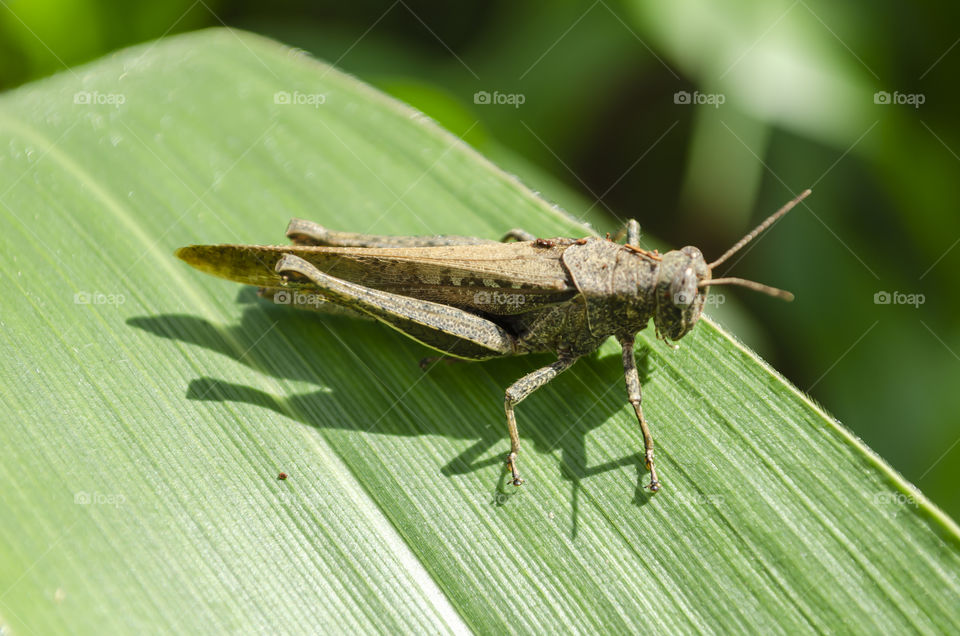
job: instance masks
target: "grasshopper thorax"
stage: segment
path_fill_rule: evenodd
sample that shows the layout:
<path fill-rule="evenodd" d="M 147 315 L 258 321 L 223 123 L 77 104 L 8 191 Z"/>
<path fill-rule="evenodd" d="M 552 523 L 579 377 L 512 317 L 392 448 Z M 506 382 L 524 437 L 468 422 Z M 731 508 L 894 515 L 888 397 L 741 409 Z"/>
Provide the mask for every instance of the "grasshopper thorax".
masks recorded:
<path fill-rule="evenodd" d="M 678 340 L 691 330 L 700 317 L 704 306 L 706 292 L 705 281 L 709 281 L 711 272 L 700 250 L 692 246 L 686 246 L 681 249 L 668 252 L 662 256 L 656 285 L 654 322 L 658 337 L 667 340 Z"/>

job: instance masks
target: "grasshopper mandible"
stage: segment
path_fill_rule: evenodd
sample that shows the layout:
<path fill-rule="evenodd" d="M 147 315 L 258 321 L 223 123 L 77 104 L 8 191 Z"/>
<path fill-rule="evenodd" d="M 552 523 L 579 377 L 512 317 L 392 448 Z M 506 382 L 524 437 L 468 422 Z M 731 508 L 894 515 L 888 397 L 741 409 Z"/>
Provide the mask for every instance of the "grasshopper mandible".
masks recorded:
<path fill-rule="evenodd" d="M 625 226 L 626 244 L 607 238 L 538 238 L 520 229 L 511 230 L 501 241 L 462 236 L 394 237 L 332 231 L 311 222 L 293 218 L 286 231 L 294 246 L 196 245 L 178 249 L 175 255 L 201 271 L 260 288 L 260 295 L 276 300 L 291 291 L 307 290 L 322 300 L 311 307 L 370 316 L 447 356 L 473 361 L 547 351 L 556 354 L 557 360 L 520 378 L 505 391 L 505 411 L 511 446 L 506 462 L 514 486 L 523 484 L 516 464 L 520 446 L 514 407 L 613 335 L 620 342 L 628 398 L 641 428 L 652 492 L 661 489 L 655 468 L 652 436 L 641 407 L 642 393 L 634 354 L 635 336 L 653 319 L 657 337 L 667 342 L 681 339 L 699 320 L 710 285 L 739 285 L 791 301 L 791 293 L 740 278 L 712 278 L 712 271 L 810 194 L 809 188 L 777 211 L 717 259 L 708 264 L 699 249 L 689 246 L 663 254 L 639 248 L 639 224 L 632 219 Z"/>

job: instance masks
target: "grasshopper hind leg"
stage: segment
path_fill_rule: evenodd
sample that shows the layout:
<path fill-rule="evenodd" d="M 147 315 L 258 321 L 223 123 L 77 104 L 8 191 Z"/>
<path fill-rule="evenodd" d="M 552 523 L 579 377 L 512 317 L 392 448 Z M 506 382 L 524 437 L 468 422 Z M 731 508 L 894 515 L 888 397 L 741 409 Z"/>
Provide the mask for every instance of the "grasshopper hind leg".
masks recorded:
<path fill-rule="evenodd" d="M 557 361 L 550 365 L 538 369 L 519 379 L 506 389 L 505 396 L 505 409 L 511 446 L 511 450 L 506 459 L 507 467 L 511 474 L 511 483 L 515 486 L 523 485 L 523 481 L 519 474 L 517 463 L 517 459 L 520 449 L 519 436 L 513 407 L 524 399 L 537 389 L 543 386 L 573 364 L 576 358 L 568 357 L 560 357 Z"/>
<path fill-rule="evenodd" d="M 386 248 L 395 247 L 422 247 L 491 244 L 498 242 L 480 238 L 448 235 L 426 236 L 392 236 L 343 232 L 330 230 L 312 221 L 294 218 L 288 224 L 286 235 L 294 244 L 308 246 L 353 247 Z"/>
<path fill-rule="evenodd" d="M 513 228 L 506 233 L 499 241 L 504 243 L 512 241 L 524 242 L 536 240 L 536 236 L 525 230 L 518 228 Z"/>
<path fill-rule="evenodd" d="M 276 271 L 285 278 L 296 276 L 304 277 L 313 283 L 311 290 L 328 302 L 371 316 L 413 339 L 448 355 L 471 360 L 479 360 L 517 354 L 517 344 L 515 338 L 500 326 L 484 318 L 457 308 L 433 302 L 420 300 L 366 287 L 326 274 L 307 261 L 292 254 L 286 254 L 277 262 Z"/>

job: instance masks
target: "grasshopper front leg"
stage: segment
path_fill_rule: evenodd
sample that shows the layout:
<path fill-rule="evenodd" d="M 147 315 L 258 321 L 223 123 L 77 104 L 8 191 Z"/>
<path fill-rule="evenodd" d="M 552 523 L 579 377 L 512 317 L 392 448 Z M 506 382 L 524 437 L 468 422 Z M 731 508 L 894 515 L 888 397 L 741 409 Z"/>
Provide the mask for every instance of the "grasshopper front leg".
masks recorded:
<path fill-rule="evenodd" d="M 511 445 L 511 450 L 507 457 L 507 466 L 511 473 L 513 486 L 520 486 L 523 482 L 519 475 L 517 467 L 517 457 L 520 449 L 519 438 L 514 411 L 514 406 L 524 399 L 537 389 L 543 386 L 573 364 L 576 358 L 566 357 L 560 357 L 556 362 L 532 372 L 518 380 L 505 391 L 505 409 Z"/>
<path fill-rule="evenodd" d="M 614 238 L 614 241 L 618 241 L 626 235 L 627 238 L 626 243 L 629 245 L 639 245 L 640 235 L 640 223 L 634 219 L 629 219 L 623 228 L 618 232 Z"/>
<path fill-rule="evenodd" d="M 645 464 L 650 473 L 651 480 L 649 486 L 651 491 L 656 492 L 660 490 L 660 483 L 657 477 L 654 461 L 653 439 L 643 414 L 641 404 L 642 399 L 641 386 L 636 365 L 634 347 L 635 334 L 631 336 L 619 339 L 622 349 L 623 365 L 628 399 L 634 408 L 643 435 L 645 448 Z"/>

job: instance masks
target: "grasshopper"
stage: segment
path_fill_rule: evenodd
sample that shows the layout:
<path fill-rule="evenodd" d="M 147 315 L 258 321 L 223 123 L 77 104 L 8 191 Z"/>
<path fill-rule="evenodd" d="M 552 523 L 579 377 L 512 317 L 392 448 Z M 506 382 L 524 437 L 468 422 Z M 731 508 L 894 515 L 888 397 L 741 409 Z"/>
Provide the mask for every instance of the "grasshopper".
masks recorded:
<path fill-rule="evenodd" d="M 473 361 L 541 352 L 556 353 L 556 361 L 524 376 L 506 389 L 504 404 L 511 449 L 505 461 L 514 486 L 522 485 L 517 459 L 521 448 L 514 410 L 516 405 L 612 336 L 619 340 L 628 399 L 640 425 L 652 492 L 661 489 L 654 462 L 653 438 L 641 407 L 642 396 L 634 350 L 636 335 L 653 319 L 657 337 L 669 344 L 688 334 L 700 318 L 709 286 L 738 285 L 788 300 L 794 297 L 788 292 L 740 278 L 713 278 L 711 272 L 810 194 L 809 188 L 776 212 L 710 264 L 697 248 L 688 246 L 662 254 L 639 248 L 639 224 L 632 219 L 616 238 L 540 238 L 520 229 L 511 230 L 500 241 L 462 236 L 395 237 L 332 231 L 312 222 L 293 218 L 286 230 L 293 246 L 196 245 L 180 248 L 175 255 L 194 267 L 216 276 L 258 287 L 260 295 L 290 305 L 290 292 L 317 298 L 308 308 L 357 314 L 378 320 L 446 356 Z M 626 244 L 618 243 L 626 233 Z"/>

